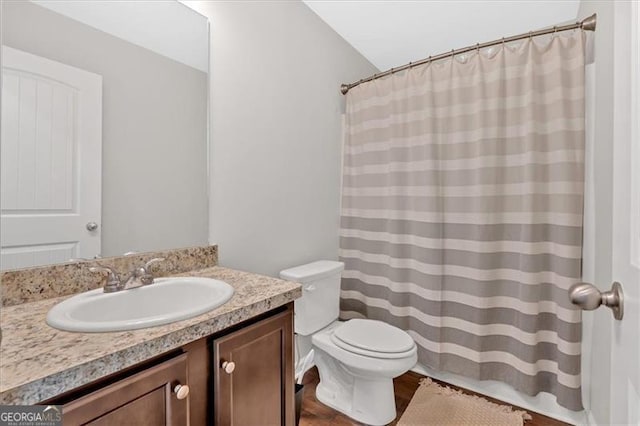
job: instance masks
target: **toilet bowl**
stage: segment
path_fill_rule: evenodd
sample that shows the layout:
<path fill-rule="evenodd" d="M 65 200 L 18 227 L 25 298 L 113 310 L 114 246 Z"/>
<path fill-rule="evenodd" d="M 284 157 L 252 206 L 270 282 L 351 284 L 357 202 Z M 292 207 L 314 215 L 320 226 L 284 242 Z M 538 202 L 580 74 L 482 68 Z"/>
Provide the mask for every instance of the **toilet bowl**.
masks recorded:
<path fill-rule="evenodd" d="M 309 340 L 315 352 L 315 363 L 319 371 L 320 381 L 316 389 L 316 396 L 320 402 L 333 408 L 358 421 L 372 425 L 384 425 L 396 418 L 393 378 L 403 374 L 417 363 L 417 348 L 414 341 L 405 331 L 380 321 L 365 319 L 353 319 L 346 321 L 337 321 L 339 308 L 340 276 L 344 266 L 341 262 L 320 261 L 282 271 L 280 275 L 283 279 L 300 282 L 303 288 L 303 296 L 295 302 L 295 332 L 304 339 Z"/>
<path fill-rule="evenodd" d="M 384 425 L 395 419 L 396 413 L 393 379 L 406 372 L 417 363 L 417 349 L 410 336 L 401 330 L 378 321 L 353 319 L 344 323 L 336 321 L 311 337 L 316 354 L 315 359 L 321 379 L 316 390 L 316 396 L 319 401 L 361 422 L 372 425 Z M 403 351 L 390 352 L 373 347 L 365 349 L 354 343 L 340 344 L 341 340 L 336 336 L 341 330 L 350 326 L 355 321 L 361 322 L 359 326 L 364 325 L 375 333 L 367 336 L 374 339 L 379 338 L 381 343 L 385 341 L 386 336 L 382 331 L 389 331 L 386 327 L 393 328 L 395 332 L 404 334 L 412 344 L 409 348 Z M 367 337 L 364 333 L 361 337 Z"/>

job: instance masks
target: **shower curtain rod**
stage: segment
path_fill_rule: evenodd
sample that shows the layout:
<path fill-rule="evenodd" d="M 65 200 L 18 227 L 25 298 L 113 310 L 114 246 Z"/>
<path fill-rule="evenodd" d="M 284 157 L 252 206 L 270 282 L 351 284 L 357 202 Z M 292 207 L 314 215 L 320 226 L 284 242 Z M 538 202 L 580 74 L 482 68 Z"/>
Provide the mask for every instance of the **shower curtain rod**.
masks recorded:
<path fill-rule="evenodd" d="M 579 22 L 545 29 L 526 33 L 477 44 L 429 57 L 415 62 L 411 62 L 396 68 L 392 68 L 383 72 L 374 74 L 371 76 L 353 83 L 347 84 L 342 84 L 340 89 L 342 94 L 346 95 L 349 90 L 363 83 L 371 81 L 401 71 L 417 66 L 448 57 L 500 44 L 533 37 L 564 31 L 571 30 L 579 28 L 583 30 L 591 31 L 595 31 L 596 27 L 597 14 L 594 14 Z"/>

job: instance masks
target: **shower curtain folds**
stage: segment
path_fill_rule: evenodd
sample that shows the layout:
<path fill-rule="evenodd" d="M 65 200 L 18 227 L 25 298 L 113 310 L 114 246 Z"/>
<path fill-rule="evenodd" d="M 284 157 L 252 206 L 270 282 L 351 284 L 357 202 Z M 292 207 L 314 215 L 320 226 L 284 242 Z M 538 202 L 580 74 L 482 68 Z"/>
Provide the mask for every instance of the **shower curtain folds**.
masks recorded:
<path fill-rule="evenodd" d="M 554 36 L 550 41 L 526 40 L 515 47 L 504 45 L 488 55 L 484 52 L 434 62 L 353 87 L 346 96 L 347 102 L 340 245 L 345 268 L 342 284 L 341 317 L 366 317 L 383 320 L 409 331 L 419 347 L 419 362 L 430 367 L 482 380 L 500 380 L 531 396 L 544 391 L 555 395 L 559 404 L 572 410 L 582 410 L 580 381 L 581 312 L 568 302 L 567 289 L 581 278 L 584 165 L 584 34 L 581 30 Z"/>

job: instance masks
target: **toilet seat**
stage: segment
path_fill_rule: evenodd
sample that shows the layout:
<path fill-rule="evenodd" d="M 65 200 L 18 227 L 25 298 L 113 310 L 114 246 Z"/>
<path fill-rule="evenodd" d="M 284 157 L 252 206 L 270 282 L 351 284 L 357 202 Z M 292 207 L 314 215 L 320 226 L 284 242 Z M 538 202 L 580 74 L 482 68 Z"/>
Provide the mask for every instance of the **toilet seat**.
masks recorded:
<path fill-rule="evenodd" d="M 312 337 L 312 345 L 319 350 L 325 352 L 331 357 L 342 364 L 349 371 L 360 376 L 389 377 L 396 377 L 405 372 L 413 366 L 417 360 L 417 346 L 414 344 L 412 349 L 406 352 L 389 353 L 370 351 L 347 344 L 335 337 L 335 331 L 349 322 L 354 320 L 350 320 L 345 322 L 336 321 L 324 329 L 316 333 Z M 404 332 L 398 329 L 402 334 Z"/>
<path fill-rule="evenodd" d="M 349 352 L 369 357 L 384 359 L 396 359 L 405 358 L 412 355 L 415 350 L 415 342 L 405 331 L 381 321 L 365 319 L 352 319 L 335 328 L 331 336 L 331 341 L 337 346 Z"/>

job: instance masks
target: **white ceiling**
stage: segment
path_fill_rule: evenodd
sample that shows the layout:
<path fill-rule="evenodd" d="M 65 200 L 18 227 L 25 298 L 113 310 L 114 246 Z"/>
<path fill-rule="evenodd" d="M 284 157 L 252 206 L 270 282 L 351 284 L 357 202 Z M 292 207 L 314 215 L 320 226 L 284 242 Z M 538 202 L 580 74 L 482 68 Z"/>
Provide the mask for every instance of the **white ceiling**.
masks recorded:
<path fill-rule="evenodd" d="M 36 4 L 117 37 L 207 73 L 209 62 L 208 51 L 209 36 L 208 19 L 177 1 L 125 1 L 103 0 L 84 1 L 72 0 L 31 0 Z"/>
<path fill-rule="evenodd" d="M 351 1 L 303 0 L 308 6 L 349 43 L 381 70 L 386 69 L 454 49 L 495 39 L 576 20 L 580 0 L 546 0 L 530 1 L 522 0 L 500 1 L 446 0 L 434 1 L 372 1 Z"/>

